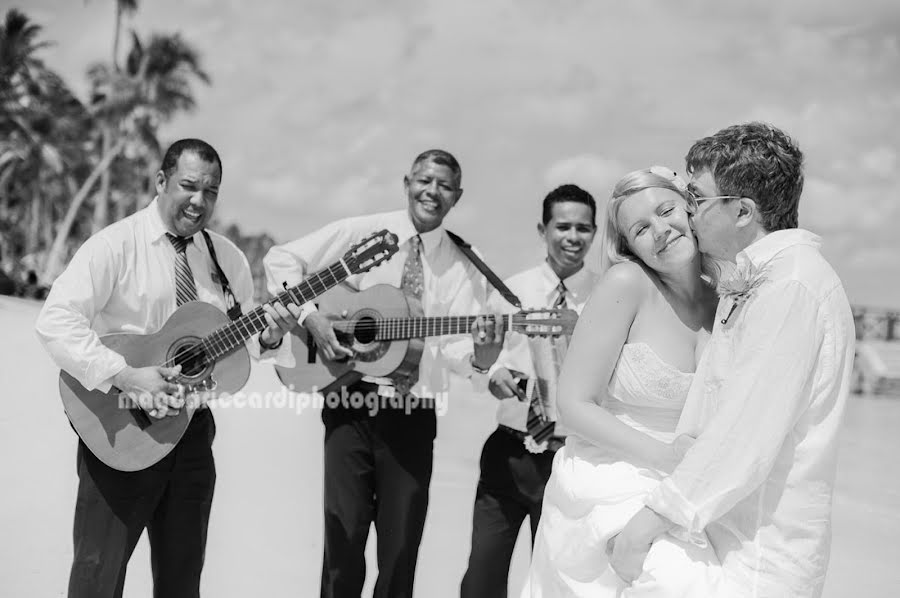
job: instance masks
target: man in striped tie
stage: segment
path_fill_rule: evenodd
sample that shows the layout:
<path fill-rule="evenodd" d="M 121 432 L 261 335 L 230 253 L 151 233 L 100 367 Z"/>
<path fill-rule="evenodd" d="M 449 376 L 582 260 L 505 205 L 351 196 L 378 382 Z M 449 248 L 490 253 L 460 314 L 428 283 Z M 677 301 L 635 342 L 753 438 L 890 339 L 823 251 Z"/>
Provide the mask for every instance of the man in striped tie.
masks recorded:
<path fill-rule="evenodd" d="M 547 360 L 541 360 L 543 343 L 562 342 L 566 339 L 528 339 L 517 333 L 511 333 L 501 354 L 489 371 L 489 390 L 499 400 L 498 427 L 486 441 L 481 456 L 481 469 L 473 511 L 472 543 L 468 567 L 461 586 L 461 598 L 502 597 L 507 595 L 507 572 L 521 525 L 528 516 L 533 539 L 540 518 L 544 488 L 549 477 L 555 450 L 561 446 L 564 432 L 555 427 L 555 397 L 545 397 L 538 403 L 539 394 L 527 399 L 523 388 L 526 382 L 543 374 L 555 377 L 556 372 L 542 372 L 540 366 L 555 367 Z M 567 307 L 580 312 L 597 280 L 596 274 L 584 268 L 584 260 L 595 235 L 596 204 L 591 194 L 574 185 L 568 184 L 552 190 L 543 200 L 542 220 L 536 226 L 546 249 L 546 258 L 538 265 L 513 276 L 505 282 L 527 308 Z"/>
<path fill-rule="evenodd" d="M 226 292 L 212 259 L 217 261 L 244 312 L 253 308 L 253 281 L 246 257 L 229 239 L 209 231 L 214 257 L 201 234 L 212 216 L 218 196 L 223 166 L 216 150 L 199 139 L 183 139 L 171 145 L 156 176 L 157 197 L 145 208 L 97 233 L 85 242 L 53 285 L 36 324 L 37 333 L 56 363 L 89 390 L 116 388 L 138 399 L 141 407 L 154 419 L 176 415 L 184 404 L 183 389 L 171 381 L 178 368 L 129 366 L 121 355 L 101 343 L 99 336 L 117 332 L 150 334 L 160 329 L 179 305 L 191 301 L 204 301 L 226 311 Z M 74 560 L 67 594 L 71 598 L 114 598 L 122 595 L 128 561 L 143 530 L 147 528 L 150 544 L 155 596 L 197 598 L 204 557 L 208 522 L 216 475 L 211 447 L 216 429 L 209 409 L 196 411 L 180 443 L 163 459 L 146 470 L 122 473 L 105 465 L 80 441 L 77 458 L 79 482 L 74 523 Z M 282 365 L 294 365 L 288 344 L 281 340 L 296 325 L 300 309 L 276 307 L 266 306 L 268 328 L 247 343 L 251 357 L 265 356 Z"/>

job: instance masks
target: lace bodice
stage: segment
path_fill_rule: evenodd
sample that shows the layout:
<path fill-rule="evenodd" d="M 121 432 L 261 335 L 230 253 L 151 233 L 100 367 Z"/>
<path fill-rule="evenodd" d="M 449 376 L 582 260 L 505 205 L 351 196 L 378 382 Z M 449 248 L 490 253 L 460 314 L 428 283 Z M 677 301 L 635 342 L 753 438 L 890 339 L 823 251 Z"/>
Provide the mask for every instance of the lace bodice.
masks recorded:
<path fill-rule="evenodd" d="M 690 387 L 694 374 L 682 372 L 661 359 L 647 343 L 626 343 L 623 348 L 608 387 L 610 399 L 604 402 L 603 406 L 630 425 L 663 440 L 669 440 L 673 434 Z"/>

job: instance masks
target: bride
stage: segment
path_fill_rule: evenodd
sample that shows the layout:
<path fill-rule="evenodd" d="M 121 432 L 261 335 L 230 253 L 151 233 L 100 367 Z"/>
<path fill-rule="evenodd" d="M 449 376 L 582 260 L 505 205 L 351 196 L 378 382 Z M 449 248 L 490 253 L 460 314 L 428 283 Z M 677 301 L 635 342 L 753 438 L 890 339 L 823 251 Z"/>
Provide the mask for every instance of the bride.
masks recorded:
<path fill-rule="evenodd" d="M 560 424 L 572 434 L 555 456 L 552 473 L 545 490 L 542 514 L 523 597 L 591 597 L 643 596 L 664 598 L 715 595 L 714 581 L 719 562 L 705 538 L 663 538 L 652 545 L 642 575 L 629 586 L 609 566 L 607 545 L 643 505 L 643 498 L 680 460 L 692 440 L 674 433 L 701 352 L 712 328 L 717 299 L 714 289 L 701 275 L 702 262 L 686 211 L 686 183 L 667 168 L 654 167 L 629 173 L 618 182 L 609 201 L 602 250 L 609 266 L 581 314 L 560 375 L 557 400 Z"/>

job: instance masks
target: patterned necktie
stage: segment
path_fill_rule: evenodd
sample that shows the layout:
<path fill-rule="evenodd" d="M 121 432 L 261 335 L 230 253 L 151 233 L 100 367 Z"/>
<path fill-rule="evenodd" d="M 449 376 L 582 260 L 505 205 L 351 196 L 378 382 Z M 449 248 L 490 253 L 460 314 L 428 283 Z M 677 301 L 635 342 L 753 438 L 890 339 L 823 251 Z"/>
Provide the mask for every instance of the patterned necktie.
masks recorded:
<path fill-rule="evenodd" d="M 198 298 L 193 275 L 187 260 L 186 253 L 186 247 L 193 240 L 189 238 L 180 237 L 167 233 L 167 237 L 172 244 L 176 251 L 175 270 L 176 296 L 176 306 L 180 306 L 188 302 L 197 300 Z"/>
<path fill-rule="evenodd" d="M 542 401 L 542 394 L 555 391 L 555 388 L 550 389 L 540 380 L 535 380 L 536 387 L 531 399 L 529 412 L 526 426 L 528 433 L 538 444 L 552 436 L 555 429 L 555 422 L 550 420 L 547 416 Z M 563 309 L 567 308 L 566 292 L 567 288 L 561 279 L 556 288 L 557 297 L 553 304 L 553 309 Z M 549 343 L 551 351 L 556 339 L 541 339 L 537 342 Z"/>
<path fill-rule="evenodd" d="M 407 299 L 411 317 L 420 317 L 424 315 L 422 304 L 424 285 L 424 276 L 421 255 L 421 239 L 419 235 L 415 235 L 409 241 L 409 251 L 404 265 L 400 287 Z M 417 367 L 407 375 L 398 375 L 393 378 L 396 390 L 405 395 L 417 381 L 420 374 Z"/>
<path fill-rule="evenodd" d="M 553 305 L 553 309 L 562 309 L 567 308 L 567 303 L 566 296 L 567 288 L 561 279 L 556 288 L 558 295 L 556 300 Z"/>

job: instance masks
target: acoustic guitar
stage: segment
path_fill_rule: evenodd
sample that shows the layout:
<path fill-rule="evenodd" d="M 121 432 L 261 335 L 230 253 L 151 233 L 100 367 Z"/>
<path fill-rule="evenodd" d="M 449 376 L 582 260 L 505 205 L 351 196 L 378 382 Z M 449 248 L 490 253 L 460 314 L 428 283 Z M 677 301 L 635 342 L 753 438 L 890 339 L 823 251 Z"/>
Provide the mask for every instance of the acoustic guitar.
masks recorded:
<path fill-rule="evenodd" d="M 284 385 L 296 392 L 310 390 L 323 394 L 355 382 L 364 376 L 382 377 L 406 374 L 418 367 L 426 337 L 467 334 L 478 315 L 427 317 L 411 317 L 406 297 L 399 288 L 382 284 L 360 292 L 338 286 L 321 298 L 318 307 L 321 313 L 332 320 L 338 340 L 353 351 L 352 359 L 328 360 L 321 356 L 311 335 L 300 326 L 293 331 L 292 348 L 296 365 L 292 368 L 275 366 L 277 374 Z M 571 335 L 577 320 L 577 313 L 568 309 L 525 310 L 503 316 L 507 329 L 531 336 L 548 336 Z"/>
<path fill-rule="evenodd" d="M 156 365 L 181 367 L 181 373 L 172 381 L 185 386 L 187 396 L 209 400 L 219 395 L 237 392 L 245 385 L 250 372 L 250 358 L 244 342 L 268 326 L 261 306 L 233 320 L 216 307 L 204 302 L 194 301 L 180 306 L 157 333 L 151 334 L 114 333 L 99 338 L 104 345 L 123 356 L 128 365 L 136 368 Z M 68 418 L 87 447 L 105 464 L 120 471 L 137 471 L 151 466 L 166 456 L 181 439 L 201 401 L 188 399 L 178 415 L 154 419 L 115 386 L 108 392 L 86 389 L 73 377 L 62 370 L 59 380 L 60 395 Z M 365 272 L 383 262 L 397 252 L 397 236 L 384 230 L 368 237 L 352 248 L 338 262 L 310 276 L 296 286 L 286 289 L 269 303 L 302 304 L 312 300 L 352 275 Z"/>

